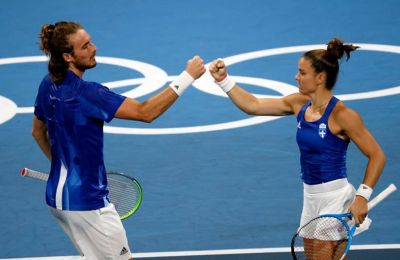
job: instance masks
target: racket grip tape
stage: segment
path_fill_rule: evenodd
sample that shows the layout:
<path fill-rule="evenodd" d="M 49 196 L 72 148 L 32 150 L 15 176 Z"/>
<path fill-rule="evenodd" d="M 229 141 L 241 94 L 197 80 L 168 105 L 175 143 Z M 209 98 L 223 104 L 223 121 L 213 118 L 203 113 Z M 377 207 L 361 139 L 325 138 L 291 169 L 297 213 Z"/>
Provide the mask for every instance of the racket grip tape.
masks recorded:
<path fill-rule="evenodd" d="M 24 177 L 30 177 L 41 180 L 46 181 L 47 181 L 48 177 L 48 174 L 36 171 L 30 169 L 25 167 L 21 171 L 21 175 Z"/>
<path fill-rule="evenodd" d="M 387 188 L 380 193 L 374 198 L 369 202 L 368 203 L 368 210 L 370 210 L 373 208 L 392 193 L 397 190 L 397 188 L 394 184 L 390 184 Z"/>

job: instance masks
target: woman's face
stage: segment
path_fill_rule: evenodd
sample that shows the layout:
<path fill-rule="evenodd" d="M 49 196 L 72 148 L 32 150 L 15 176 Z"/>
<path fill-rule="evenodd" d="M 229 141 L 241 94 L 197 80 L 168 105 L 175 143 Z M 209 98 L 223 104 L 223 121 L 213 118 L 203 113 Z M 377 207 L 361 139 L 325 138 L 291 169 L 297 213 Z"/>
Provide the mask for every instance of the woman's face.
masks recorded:
<path fill-rule="evenodd" d="M 298 82 L 299 92 L 305 95 L 308 95 L 313 93 L 316 91 L 317 87 L 321 82 L 321 79 L 320 74 L 322 73 L 317 73 L 311 65 L 311 62 L 303 57 L 301 57 L 298 64 L 298 71 L 295 77 L 296 81 Z"/>

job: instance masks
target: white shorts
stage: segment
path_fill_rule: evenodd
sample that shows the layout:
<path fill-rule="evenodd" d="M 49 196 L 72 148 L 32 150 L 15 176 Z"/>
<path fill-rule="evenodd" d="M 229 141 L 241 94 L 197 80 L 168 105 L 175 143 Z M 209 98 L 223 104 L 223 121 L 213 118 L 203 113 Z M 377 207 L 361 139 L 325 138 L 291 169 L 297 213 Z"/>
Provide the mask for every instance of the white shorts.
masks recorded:
<path fill-rule="evenodd" d="M 118 214 L 115 209 L 114 205 L 111 203 L 107 206 L 98 210 L 84 211 L 64 211 L 49 207 L 50 211 L 56 218 L 58 222 L 67 234 L 81 255 L 87 260 L 113 259 L 124 260 L 132 258 L 132 255 L 129 248 L 125 230 Z"/>
<path fill-rule="evenodd" d="M 336 180 L 326 183 L 315 185 L 310 185 L 304 184 L 304 188 L 303 207 L 300 224 L 300 227 L 304 225 L 312 219 L 322 214 L 336 214 L 347 213 L 355 197 L 355 189 L 345 178 Z"/>

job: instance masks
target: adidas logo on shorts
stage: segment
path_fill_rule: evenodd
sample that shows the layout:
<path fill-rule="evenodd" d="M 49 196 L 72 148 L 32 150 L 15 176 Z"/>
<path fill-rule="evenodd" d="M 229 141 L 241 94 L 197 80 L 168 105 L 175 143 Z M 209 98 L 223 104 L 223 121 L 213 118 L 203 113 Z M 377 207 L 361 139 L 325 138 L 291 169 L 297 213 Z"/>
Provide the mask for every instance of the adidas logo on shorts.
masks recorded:
<path fill-rule="evenodd" d="M 123 247 L 120 253 L 120 255 L 123 255 L 129 252 L 128 251 L 125 247 Z"/>

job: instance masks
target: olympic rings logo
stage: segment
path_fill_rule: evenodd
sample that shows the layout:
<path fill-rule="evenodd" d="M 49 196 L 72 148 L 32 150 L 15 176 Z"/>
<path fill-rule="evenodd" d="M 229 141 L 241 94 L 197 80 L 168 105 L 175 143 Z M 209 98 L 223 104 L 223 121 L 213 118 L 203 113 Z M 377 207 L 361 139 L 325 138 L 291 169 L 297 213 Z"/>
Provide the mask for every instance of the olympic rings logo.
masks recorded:
<path fill-rule="evenodd" d="M 124 67 L 141 73 L 145 77 L 101 83 L 111 89 L 137 85 L 139 86 L 120 94 L 133 98 L 137 98 L 153 92 L 165 86 L 165 83 L 173 81 L 176 76 L 168 76 L 166 72 L 160 68 L 143 62 L 133 60 L 109 57 L 97 57 L 98 63 Z M 108 125 L 103 128 L 105 133 L 121 134 L 144 135 L 181 134 L 225 130 L 254 125 L 278 119 L 281 117 L 261 116 L 256 116 L 248 118 L 229 122 L 198 126 L 167 128 L 135 128 L 110 126 Z M 266 57 L 307 51 L 312 49 L 325 48 L 325 45 L 304 45 L 270 49 L 245 53 L 223 58 L 226 64 L 230 65 L 254 59 Z M 283 95 L 287 95 L 298 91 L 297 87 L 286 83 L 262 78 L 235 76 L 231 75 L 238 83 L 249 84 L 273 90 Z M 12 100 L 0 95 L 0 125 L 13 118 L 16 114 L 33 113 L 33 107 L 18 107 Z M 390 88 L 350 94 L 336 95 L 340 100 L 351 100 L 373 98 L 400 94 L 400 86 L 395 86 Z M 208 71 L 203 76 L 196 81 L 193 85 L 197 90 L 213 95 L 227 98 L 226 94 L 221 91 L 215 84 Z M 367 51 L 385 52 L 389 53 L 400 54 L 400 46 L 372 44 L 354 44 L 361 47 L 360 50 Z M 47 62 L 46 56 L 25 56 L 27 57 L 4 58 L 0 59 L 0 65 L 39 62 Z M 257 97 L 280 97 L 274 96 L 256 94 Z M 210 66 L 209 62 L 206 67 Z"/>

